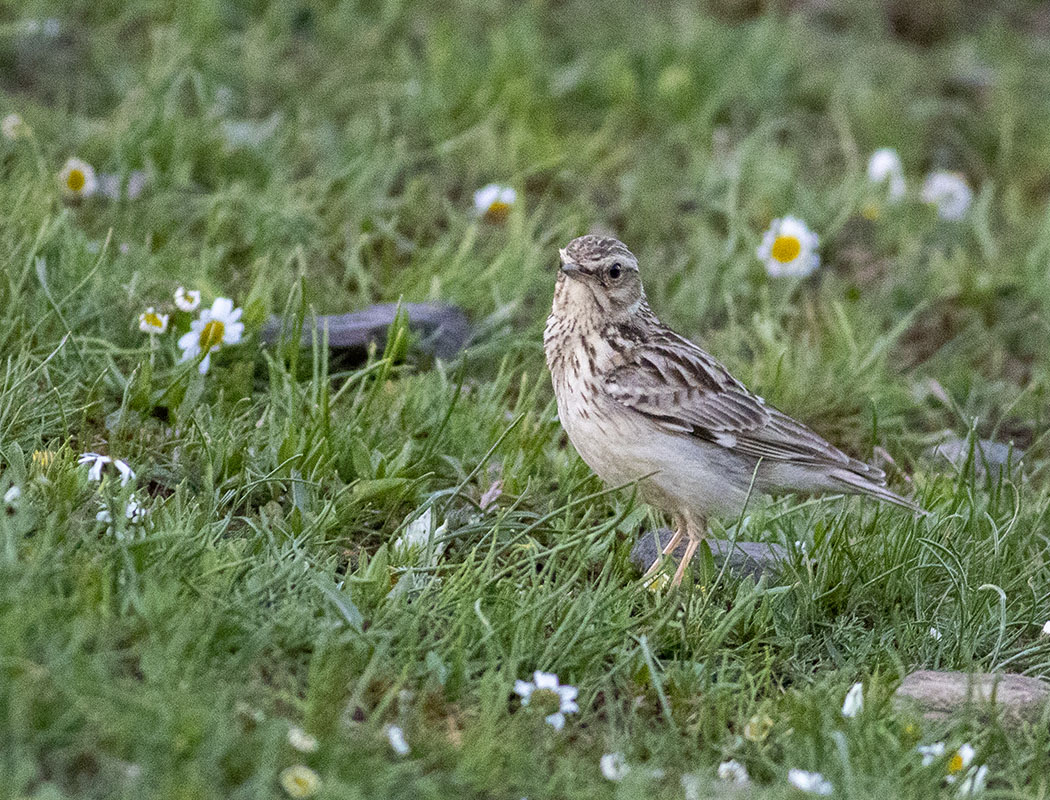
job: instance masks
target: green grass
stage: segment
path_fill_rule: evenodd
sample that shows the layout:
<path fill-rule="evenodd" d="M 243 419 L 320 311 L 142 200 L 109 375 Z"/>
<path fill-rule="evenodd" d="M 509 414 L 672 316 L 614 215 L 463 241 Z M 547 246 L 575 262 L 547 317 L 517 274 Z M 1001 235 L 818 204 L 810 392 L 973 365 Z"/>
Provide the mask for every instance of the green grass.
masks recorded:
<path fill-rule="evenodd" d="M 273 2 L 3 3 L 0 27 L 0 111 L 21 113 L 34 135 L 0 145 L 0 493 L 17 484 L 23 496 L 0 520 L 0 784 L 12 798 L 279 798 L 281 769 L 303 762 L 321 776 L 321 797 L 675 797 L 720 795 L 715 766 L 731 757 L 748 767 L 755 797 L 798 797 L 785 778 L 791 767 L 822 771 L 842 797 L 953 797 L 940 765 L 922 768 L 916 744 L 971 742 L 989 771 L 989 797 L 1050 796 L 1047 723 L 1015 727 L 967 713 L 927 723 L 889 705 L 895 684 L 912 668 L 1011 671 L 1050 677 L 1050 567 L 1047 562 L 1050 356 L 1050 54 L 1035 4 L 1004 0 L 977 15 L 930 2 L 934 41 L 901 39 L 887 20 L 900 6 L 842 1 L 750 15 L 748 3 L 551 3 Z M 714 531 L 789 546 L 784 575 L 757 583 L 700 564 L 682 591 L 647 592 L 627 561 L 632 542 L 661 521 L 625 491 L 606 491 L 575 454 L 558 425 L 539 340 L 552 291 L 557 246 L 597 225 L 614 232 L 640 256 L 652 305 L 666 320 L 706 345 L 754 389 L 863 459 L 888 450 L 891 482 L 931 509 L 927 520 L 857 499 L 755 501 L 742 520 L 717 520 Z M 263 347 L 255 334 L 269 313 L 290 323 L 397 299 L 454 301 L 469 310 L 478 334 L 461 361 L 435 364 L 402 340 L 361 368 L 329 361 L 324 348 Z M 205 377 L 179 361 L 175 330 L 151 342 L 136 326 L 147 305 L 170 311 L 179 284 L 243 306 L 246 340 L 219 352 Z M 821 235 L 822 269 L 807 281 L 768 279 L 753 252 L 770 219 L 787 214 L 802 217 Z M 942 430 L 1012 441 L 1026 449 L 1023 472 L 989 480 L 922 455 Z M 140 198 L 63 203 L 56 174 L 73 154 L 121 177 L 144 169 L 148 184 Z M 511 691 L 538 668 L 578 687 L 580 711 L 557 733 Z M 966 221 L 946 223 L 915 198 L 924 173 L 939 167 L 963 170 L 977 195 Z M 863 179 L 868 153 L 888 144 L 902 153 L 912 196 L 899 206 L 883 203 Z M 503 226 L 477 220 L 472 192 L 492 180 L 514 185 L 520 198 Z M 127 460 L 138 477 L 92 484 L 76 456 L 88 450 Z M 394 542 L 428 508 L 444 547 L 405 549 Z M 621 784 L 602 778 L 599 757 L 619 750 L 633 769 Z M 839 711 L 852 682 L 865 683 L 865 711 L 849 721 Z M 292 724 L 318 737 L 317 753 L 295 753 L 286 738 Z M 151 510 L 146 525 L 128 524 L 122 513 L 131 492 Z M 253 120 L 255 142 L 229 144 L 223 130 Z M 59 35 L 26 33 L 24 20 L 58 17 Z M 401 726 L 412 752 L 395 757 L 383 730 Z M 498 480 L 503 494 L 484 509 L 479 499 Z M 765 716 L 765 738 L 744 734 Z"/>

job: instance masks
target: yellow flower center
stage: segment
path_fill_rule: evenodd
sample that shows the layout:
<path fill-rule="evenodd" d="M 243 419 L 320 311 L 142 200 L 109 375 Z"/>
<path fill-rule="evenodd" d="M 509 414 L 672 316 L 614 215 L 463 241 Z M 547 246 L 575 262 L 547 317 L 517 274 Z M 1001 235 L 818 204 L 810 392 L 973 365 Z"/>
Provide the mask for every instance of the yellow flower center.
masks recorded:
<path fill-rule="evenodd" d="M 553 689 L 535 689 L 530 698 L 531 703 L 546 713 L 553 713 L 559 710 L 561 703 L 560 696 Z"/>
<path fill-rule="evenodd" d="M 202 352 L 207 352 L 221 344 L 224 334 L 224 324 L 222 321 L 213 319 L 206 323 L 199 335 L 199 345 Z"/>
<path fill-rule="evenodd" d="M 801 245 L 800 241 L 797 237 L 782 235 L 773 240 L 772 253 L 773 258 L 782 263 L 787 263 L 792 261 L 797 258 L 801 251 Z"/>
<path fill-rule="evenodd" d="M 68 174 L 66 182 L 69 189 L 74 192 L 80 192 L 84 187 L 86 183 L 86 178 L 84 173 L 81 169 L 73 168 Z"/>
<path fill-rule="evenodd" d="M 948 766 L 948 770 L 949 774 L 955 774 L 962 770 L 963 766 L 963 758 L 958 752 L 951 757 Z"/>
<path fill-rule="evenodd" d="M 164 327 L 164 323 L 156 313 L 152 312 L 146 312 L 144 315 L 144 319 L 147 325 L 159 329 Z"/>
<path fill-rule="evenodd" d="M 488 208 L 485 214 L 486 219 L 492 222 L 500 223 L 505 221 L 509 215 L 510 209 L 510 204 L 502 201 L 494 201 Z"/>

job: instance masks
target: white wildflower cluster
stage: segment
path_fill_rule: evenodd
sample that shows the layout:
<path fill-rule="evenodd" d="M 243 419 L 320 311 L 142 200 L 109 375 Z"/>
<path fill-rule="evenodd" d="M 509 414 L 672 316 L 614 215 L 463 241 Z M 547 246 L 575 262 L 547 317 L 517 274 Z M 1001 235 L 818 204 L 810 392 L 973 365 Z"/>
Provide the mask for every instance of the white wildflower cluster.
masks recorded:
<path fill-rule="evenodd" d="M 935 207 L 939 218 L 949 221 L 958 221 L 964 218 L 972 204 L 973 192 L 964 175 L 958 172 L 935 169 L 926 176 L 919 192 L 919 198 L 922 202 Z M 907 187 L 902 160 L 896 150 L 889 148 L 880 148 L 871 154 L 867 167 L 867 176 L 870 183 L 885 190 L 887 199 L 892 203 L 900 202 L 907 194 Z"/>
<path fill-rule="evenodd" d="M 209 371 L 211 355 L 223 347 L 240 342 L 243 335 L 244 325 L 240 320 L 243 310 L 235 307 L 231 299 L 219 297 L 215 300 L 210 308 L 203 310 L 198 318 L 191 322 L 190 330 L 179 338 L 178 345 L 182 351 L 181 361 L 199 360 L 199 373 L 204 374 Z"/>
<path fill-rule="evenodd" d="M 63 197 L 73 204 L 92 197 L 97 194 L 114 201 L 123 199 L 134 200 L 140 196 L 148 184 L 147 174 L 141 170 L 133 171 L 125 178 L 115 173 L 97 173 L 92 164 L 78 157 L 70 157 L 58 173 L 58 180 Z M 27 137 L 31 134 L 28 128 L 17 114 L 11 114 L 0 123 L 0 130 L 6 138 L 12 141 Z"/>
<path fill-rule="evenodd" d="M 786 216 L 772 221 L 762 237 L 755 254 L 771 278 L 785 277 L 804 278 L 814 273 L 820 267 L 819 236 L 798 217 Z M 923 203 L 934 206 L 939 217 L 948 221 L 964 220 L 972 204 L 973 192 L 962 173 L 943 171 L 933 171 L 925 178 L 918 196 Z M 908 196 L 908 186 L 902 161 L 897 151 L 891 148 L 881 148 L 873 152 L 868 162 L 866 173 L 869 184 L 891 204 L 899 203 Z M 865 206 L 865 215 L 874 218 L 878 216 L 878 205 Z"/>
<path fill-rule="evenodd" d="M 103 484 L 110 467 L 115 471 L 122 489 L 135 479 L 135 473 L 126 461 L 94 452 L 85 452 L 78 459 L 79 465 L 88 467 L 87 477 L 89 481 Z M 141 527 L 147 522 L 150 511 L 135 494 L 132 493 L 123 500 L 124 504 L 121 514 L 127 525 Z M 113 526 L 114 514 L 111 505 L 115 498 L 108 500 L 101 496 L 97 499 L 99 510 L 96 514 L 96 520 L 110 527 L 110 531 L 119 538 L 124 538 L 123 526 Z"/>
<path fill-rule="evenodd" d="M 201 374 L 208 373 L 211 355 L 223 347 L 236 344 L 242 340 L 245 325 L 241 322 L 242 309 L 235 307 L 232 299 L 220 297 L 215 300 L 210 308 L 205 308 L 196 319 L 189 320 L 187 327 L 184 316 L 178 346 L 182 350 L 181 361 L 199 361 L 198 369 Z M 172 314 L 159 311 L 156 307 L 150 306 L 138 316 L 138 329 L 152 336 L 167 333 Z M 185 314 L 191 314 L 201 306 L 201 294 L 199 290 L 189 289 L 179 286 L 174 293 L 174 309 Z"/>

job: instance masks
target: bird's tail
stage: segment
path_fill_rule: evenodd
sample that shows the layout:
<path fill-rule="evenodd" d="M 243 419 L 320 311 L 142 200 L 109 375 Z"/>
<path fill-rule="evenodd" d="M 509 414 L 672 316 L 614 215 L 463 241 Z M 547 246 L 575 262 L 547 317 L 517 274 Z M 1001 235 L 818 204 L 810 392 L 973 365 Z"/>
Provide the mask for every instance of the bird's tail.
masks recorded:
<path fill-rule="evenodd" d="M 880 482 L 874 481 L 870 478 L 847 469 L 837 469 L 830 472 L 830 477 L 843 484 L 846 491 L 852 493 L 869 495 L 877 499 L 897 505 L 919 514 L 925 515 L 929 513 L 914 502 L 895 493 Z"/>

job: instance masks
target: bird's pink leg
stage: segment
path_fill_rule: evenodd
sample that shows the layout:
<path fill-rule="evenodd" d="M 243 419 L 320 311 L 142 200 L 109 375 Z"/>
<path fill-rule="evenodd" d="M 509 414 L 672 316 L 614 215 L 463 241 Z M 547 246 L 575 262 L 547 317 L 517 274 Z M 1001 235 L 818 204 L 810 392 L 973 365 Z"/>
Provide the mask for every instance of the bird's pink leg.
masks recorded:
<path fill-rule="evenodd" d="M 659 569 L 662 563 L 664 557 L 672 553 L 681 541 L 686 532 L 686 522 L 684 517 L 676 515 L 674 520 L 675 524 L 675 529 L 672 536 L 662 550 L 660 556 L 656 557 L 643 576 L 643 580 L 646 580 L 654 575 Z"/>
<path fill-rule="evenodd" d="M 672 585 L 677 586 L 681 584 L 686 569 L 694 556 L 699 544 L 703 540 L 706 530 L 706 520 L 694 520 L 690 514 L 682 514 L 685 522 L 685 531 L 688 538 L 687 546 L 673 578 Z"/>

